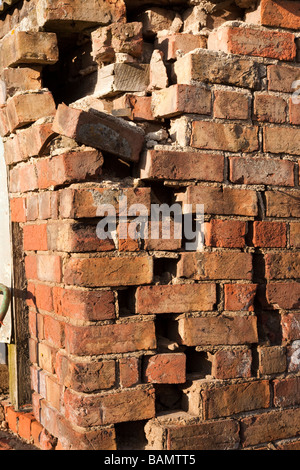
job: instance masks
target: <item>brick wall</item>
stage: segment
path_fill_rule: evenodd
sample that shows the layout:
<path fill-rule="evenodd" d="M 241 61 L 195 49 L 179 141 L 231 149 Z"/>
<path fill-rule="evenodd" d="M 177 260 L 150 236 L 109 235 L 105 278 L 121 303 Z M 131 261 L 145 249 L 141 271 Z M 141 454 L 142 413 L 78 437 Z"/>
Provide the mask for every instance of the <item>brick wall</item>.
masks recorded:
<path fill-rule="evenodd" d="M 74 1 L 66 12 L 59 1 L 29 0 L 0 17 L 1 84 L 0 132 L 5 144 L 5 158 L 9 171 L 9 185 L 12 221 L 22 228 L 26 277 L 32 401 L 29 423 L 38 423 L 41 439 L 60 449 L 143 449 L 154 450 L 250 449 L 300 449 L 299 432 L 300 341 L 299 168 L 300 107 L 297 90 L 300 78 L 298 43 L 300 1 L 228 1 L 226 8 L 213 2 L 164 2 L 106 1 L 97 10 L 92 2 Z M 100 240 L 96 225 L 102 221 L 98 206 L 109 203 L 117 210 L 120 196 L 126 196 L 128 205 L 141 204 L 150 211 L 152 204 L 189 204 L 190 214 L 195 217 L 197 204 L 204 204 L 204 247 L 200 251 L 188 249 L 186 237 L 121 237 L 134 217 L 123 223 L 121 218 L 109 239 Z"/>

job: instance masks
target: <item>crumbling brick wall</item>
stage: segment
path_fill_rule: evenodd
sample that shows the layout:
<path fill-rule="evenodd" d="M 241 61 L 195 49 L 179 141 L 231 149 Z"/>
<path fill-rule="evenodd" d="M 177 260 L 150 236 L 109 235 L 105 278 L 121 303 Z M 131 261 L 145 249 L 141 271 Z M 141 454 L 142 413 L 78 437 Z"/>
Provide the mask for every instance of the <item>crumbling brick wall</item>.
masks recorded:
<path fill-rule="evenodd" d="M 299 449 L 299 360 L 300 342 L 299 298 L 299 151 L 300 123 L 298 45 L 300 2 L 279 0 L 193 1 L 91 1 L 25 0 L 5 11 L 0 18 L 0 59 L 2 84 L 0 124 L 9 176 L 11 219 L 22 228 L 26 278 L 33 415 L 63 449 L 134 449 L 179 450 L 272 448 Z M 186 204 L 195 219 L 197 205 L 204 205 L 204 248 L 189 250 L 187 237 L 120 237 L 137 213 L 124 223 L 121 217 L 108 239 L 99 239 L 98 224 L 106 214 L 98 212 L 102 204 L 109 204 L 119 211 L 120 196 L 126 196 L 128 207 L 139 203 L 150 212 L 153 204 Z"/>

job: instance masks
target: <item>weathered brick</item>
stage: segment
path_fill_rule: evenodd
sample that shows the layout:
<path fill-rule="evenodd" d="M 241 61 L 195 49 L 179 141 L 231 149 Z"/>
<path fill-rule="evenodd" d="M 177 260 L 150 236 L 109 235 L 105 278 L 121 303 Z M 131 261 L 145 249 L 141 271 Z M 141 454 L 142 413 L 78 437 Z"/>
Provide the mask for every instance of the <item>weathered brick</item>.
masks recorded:
<path fill-rule="evenodd" d="M 108 152 L 126 160 L 138 162 L 140 153 L 144 140 L 144 133 L 140 128 L 131 126 L 124 121 L 104 113 L 99 112 L 95 114 L 69 107 L 65 105 L 59 105 L 53 125 L 53 130 L 58 133 L 74 139 L 79 142 Z"/>
<path fill-rule="evenodd" d="M 29 162 L 12 168 L 10 172 L 10 177 L 9 186 L 10 192 L 15 193 L 19 192 L 22 193 L 29 191 L 33 191 L 38 188 L 37 177 L 35 170 L 35 167 L 33 163 Z"/>
<path fill-rule="evenodd" d="M 31 157 L 41 156 L 48 142 L 55 135 L 52 130 L 52 123 L 45 122 L 47 123 L 35 124 L 27 128 L 17 131 L 17 139 L 21 152 L 21 154 L 19 158 L 25 160 Z"/>
<path fill-rule="evenodd" d="M 300 253 L 283 252 L 285 253 L 269 253 L 265 254 L 266 275 L 267 279 L 291 279 L 300 277 Z"/>
<path fill-rule="evenodd" d="M 293 247 L 299 248 L 300 246 L 300 224 L 298 223 L 290 223 L 290 245 Z"/>
<path fill-rule="evenodd" d="M 299 201 L 300 195 L 298 190 L 292 191 L 285 190 L 283 191 L 265 191 L 266 199 L 266 215 L 269 217 L 300 217 L 300 206 Z"/>
<path fill-rule="evenodd" d="M 268 66 L 267 71 L 268 85 L 268 89 L 273 91 L 290 93 L 294 92 L 293 83 L 300 79 L 300 71 L 299 67 L 294 66 L 290 65 L 280 64 L 275 64 Z"/>
<path fill-rule="evenodd" d="M 132 22 L 128 23 L 114 23 L 108 26 L 99 28 L 92 32 L 91 36 L 92 40 L 92 54 L 94 59 L 101 64 L 115 61 L 115 53 L 124 53 L 137 58 L 141 57 L 143 50 L 142 23 L 140 22 Z"/>
<path fill-rule="evenodd" d="M 264 121 L 274 123 L 282 123 L 286 122 L 286 113 L 287 103 L 285 99 L 274 95 L 262 93 L 255 93 L 254 102 L 254 118 L 259 121 Z"/>
<path fill-rule="evenodd" d="M 6 93 L 8 97 L 12 96 L 16 93 L 25 91 L 32 90 L 36 91 L 42 89 L 41 76 L 41 68 L 32 66 L 34 67 L 8 68 L 4 70 L 1 76 L 6 86 Z"/>
<path fill-rule="evenodd" d="M 216 279 L 239 279 L 252 280 L 252 257 L 250 253 L 244 253 L 231 251 L 229 252 L 219 251 L 221 252 L 203 253 L 182 253 L 181 258 L 177 266 L 177 276 L 199 280 Z"/>
<path fill-rule="evenodd" d="M 147 256 L 136 256 L 128 258 L 109 257 L 101 258 L 77 258 L 71 259 L 66 263 L 64 273 L 64 279 L 66 283 L 76 285 L 88 287 L 97 287 L 120 286 L 146 284 L 151 283 L 153 278 L 153 261 L 151 257 Z"/>
<path fill-rule="evenodd" d="M 211 94 L 210 90 L 202 86 L 192 85 L 173 85 L 162 90 L 154 91 L 152 94 L 152 107 L 154 116 L 160 118 L 168 118 L 185 113 L 194 114 L 210 114 L 211 110 Z"/>
<path fill-rule="evenodd" d="M 196 52 L 191 52 L 176 61 L 174 67 L 174 72 L 177 78 L 177 84 L 190 84 L 193 80 L 201 82 L 205 82 L 239 86 L 245 88 L 258 89 L 260 80 L 259 65 L 254 59 L 239 56 L 229 55 L 214 51 L 202 49 Z"/>
<path fill-rule="evenodd" d="M 112 354 L 130 352 L 153 349 L 156 347 L 155 326 L 153 321 L 145 321 L 141 322 L 135 322 L 114 324 L 99 326 L 75 326 L 67 324 L 65 328 L 66 340 L 66 349 L 69 354 L 76 354 L 80 356 L 86 355 L 105 354 Z"/>
<path fill-rule="evenodd" d="M 265 29 L 260 29 L 248 26 L 222 26 L 209 34 L 207 47 L 211 50 L 215 50 L 233 54 L 246 55 L 271 58 L 288 61 L 292 61 L 296 56 L 295 36 L 287 32 L 272 31 Z"/>
<path fill-rule="evenodd" d="M 286 357 L 286 352 L 284 347 L 278 346 L 258 346 L 258 357 L 259 365 L 258 370 L 261 375 L 279 374 L 285 372 L 287 364 Z"/>
<path fill-rule="evenodd" d="M 119 361 L 120 383 L 121 387 L 128 388 L 137 385 L 140 381 L 139 362 L 140 364 L 139 358 L 132 356 L 134 357 L 128 357 L 120 359 Z"/>
<path fill-rule="evenodd" d="M 66 412 L 65 413 L 67 419 L 76 426 L 84 427 L 95 426 L 147 419 L 154 417 L 155 413 L 155 404 L 154 389 L 149 387 L 145 388 L 124 390 L 113 393 L 99 394 L 76 394 L 69 389 L 65 390 L 64 399 Z"/>
<path fill-rule="evenodd" d="M 180 319 L 172 325 L 170 332 L 173 339 L 181 344 L 188 346 L 223 345 L 236 345 L 254 343 L 258 342 L 257 327 L 257 320 L 255 316 L 234 315 L 230 317 L 219 316 L 195 317 L 184 318 Z"/>
<path fill-rule="evenodd" d="M 98 176 L 102 173 L 103 157 L 101 153 L 96 150 L 88 149 L 80 151 L 69 152 L 37 161 L 36 167 L 38 178 L 38 184 L 40 189 L 46 189 L 52 186 L 56 187 L 60 185 L 85 180 L 92 177 Z"/>
<path fill-rule="evenodd" d="M 285 222 L 272 222 L 268 221 L 256 222 L 256 220 L 253 224 L 253 243 L 255 247 L 285 247 L 287 242 L 287 228 Z"/>
<path fill-rule="evenodd" d="M 231 248 L 237 247 L 241 248 L 245 247 L 245 238 L 247 231 L 247 226 L 246 222 L 241 221 L 237 220 L 226 220 L 212 219 L 211 221 L 204 224 L 205 242 L 206 246 L 224 247 Z"/>
<path fill-rule="evenodd" d="M 145 363 L 145 367 L 144 371 L 145 381 L 149 383 L 170 384 L 176 384 L 185 383 L 186 379 L 186 355 L 183 353 L 167 353 L 165 354 L 158 354 L 154 356 L 147 357 Z"/>
<path fill-rule="evenodd" d="M 114 360 L 108 360 L 93 362 L 95 361 L 81 361 L 74 358 L 70 358 L 64 354 L 58 354 L 56 358 L 56 373 L 60 383 L 66 387 L 78 392 L 89 393 L 99 390 L 104 390 L 112 388 L 114 386 L 116 379 L 116 369 Z"/>
<path fill-rule="evenodd" d="M 96 87 L 94 86 L 92 90 L 97 97 L 102 98 L 110 98 L 116 96 L 121 93 L 128 92 L 145 92 L 148 88 L 150 84 L 150 64 L 128 63 L 117 63 L 109 64 L 97 70 L 97 82 Z"/>
<path fill-rule="evenodd" d="M 224 306 L 225 310 L 232 311 L 254 311 L 254 302 L 257 290 L 257 284 L 224 284 Z"/>
<path fill-rule="evenodd" d="M 183 284 L 181 285 L 147 286 L 137 288 L 136 296 L 136 312 L 142 314 L 176 313 L 204 310 L 204 311 L 213 310 L 216 299 L 216 286 L 213 284 Z"/>
<path fill-rule="evenodd" d="M 38 120 L 40 118 L 54 115 L 56 110 L 55 103 L 52 96 L 52 93 L 46 91 L 39 93 L 39 92 L 15 95 L 7 100 L 7 112 L 10 130 L 12 132 L 19 128 Z"/>
<path fill-rule="evenodd" d="M 41 284 L 37 283 L 36 285 L 35 283 L 34 294 L 36 306 L 39 309 L 46 310 L 44 311 L 52 312 L 53 310 L 53 304 L 52 287 L 49 286 L 45 284 Z"/>
<path fill-rule="evenodd" d="M 58 51 L 56 33 L 25 31 L 16 31 L 12 30 L 2 41 L 0 46 L 1 54 L 1 60 L 0 65 L 3 69 L 21 64 L 26 64 L 30 63 L 37 64 L 55 64 L 58 60 Z"/>
<path fill-rule="evenodd" d="M 158 37 L 155 42 L 155 47 L 164 53 L 165 60 L 172 60 L 177 58 L 177 51 L 180 50 L 184 54 L 199 48 L 206 48 L 206 38 L 201 35 L 197 35 L 186 33 L 178 33 L 170 35 Z"/>
<path fill-rule="evenodd" d="M 123 0 L 101 0 L 95 4 L 95 2 L 89 2 L 84 4 L 79 0 L 72 1 L 72 4 L 61 4 L 60 0 L 48 0 L 39 5 L 37 12 L 37 19 L 39 27 L 44 27 L 51 30 L 55 29 L 62 30 L 69 32 L 74 30 L 79 31 L 88 27 L 102 25 L 106 25 L 112 22 L 124 22 L 126 17 L 126 8 Z"/>
<path fill-rule="evenodd" d="M 54 310 L 58 315 L 80 320 L 94 321 L 107 320 L 111 319 L 115 317 L 115 301 L 113 292 L 109 291 L 91 291 L 75 289 L 66 289 L 59 287 L 53 287 Z"/>
<path fill-rule="evenodd" d="M 57 255 L 47 254 L 37 255 L 37 275 L 38 279 L 42 281 L 55 282 L 61 282 L 62 270 L 62 266 L 61 257 Z"/>
<path fill-rule="evenodd" d="M 226 187 L 222 188 L 217 187 L 189 186 L 183 198 L 183 203 L 193 205 L 193 211 L 196 204 L 204 204 L 204 213 L 208 214 L 225 215 L 237 215 L 254 216 L 258 214 L 257 196 L 256 192 L 251 190 L 238 189 Z"/>
<path fill-rule="evenodd" d="M 157 33 L 161 31 L 166 29 L 171 32 L 175 33 L 179 31 L 182 25 L 182 21 L 179 14 L 169 9 L 157 7 L 152 7 L 146 9 L 140 13 L 136 18 L 143 23 L 143 36 L 148 39 L 152 39 L 156 37 Z"/>
<path fill-rule="evenodd" d="M 296 144 L 299 138 L 300 134 L 300 129 L 289 127 L 264 127 L 263 132 L 264 144 L 263 144 L 265 152 L 277 153 L 282 153 L 294 155 L 297 155 L 299 150 Z"/>
<path fill-rule="evenodd" d="M 293 97 L 291 97 L 289 103 L 289 119 L 290 123 L 296 125 L 300 125 L 300 110 L 299 103 L 297 103 Z"/>
<path fill-rule="evenodd" d="M 268 283 L 266 287 L 266 294 L 267 300 L 270 304 L 274 305 L 274 308 L 287 309 L 296 309 L 300 308 L 300 283 L 291 281 L 286 283 L 279 282 L 273 283 Z"/>
<path fill-rule="evenodd" d="M 275 406 L 280 407 L 285 407 L 299 405 L 300 403 L 300 377 L 290 377 L 285 379 L 281 380 L 280 379 L 274 380 L 274 402 Z"/>
<path fill-rule="evenodd" d="M 256 381 L 237 384 L 232 384 L 225 386 L 217 387 L 209 389 L 205 389 L 201 392 L 203 403 L 203 411 L 204 419 L 212 419 L 214 418 L 230 416 L 237 413 L 263 408 L 268 408 L 270 405 L 270 388 L 268 380 L 264 381 Z"/>
<path fill-rule="evenodd" d="M 141 160 L 140 167 L 140 177 L 144 179 L 159 179 L 182 180 L 197 180 L 201 181 L 205 180 L 222 182 L 224 178 L 224 156 L 217 154 L 208 154 L 197 152 L 174 151 L 166 150 L 148 150 Z"/>
<path fill-rule="evenodd" d="M 237 152 L 241 151 L 246 152 L 252 152 L 258 149 L 258 128 L 255 126 L 244 126 L 237 124 L 225 123 L 227 124 L 205 121 L 194 121 L 192 124 L 192 129 L 191 146 L 195 148 L 214 150 L 221 150 L 233 152 Z"/>
<path fill-rule="evenodd" d="M 293 341 L 300 340 L 300 314 L 294 313 L 287 313 L 289 314 L 282 315 L 281 318 L 282 336 L 284 341 Z"/>
<path fill-rule="evenodd" d="M 7 136 L 10 132 L 9 123 L 7 113 L 7 107 L 6 105 L 4 106 L 0 106 L 0 133 L 1 137 L 3 137 Z"/>
<path fill-rule="evenodd" d="M 240 348 L 228 349 L 222 348 L 224 349 L 217 350 L 210 358 L 212 365 L 211 375 L 217 379 L 226 379 L 244 377 L 242 378 L 247 378 L 251 377 L 252 353 L 250 349 Z"/>
<path fill-rule="evenodd" d="M 255 445 L 262 443 L 274 441 L 280 439 L 285 439 L 299 435 L 299 429 L 300 408 L 296 408 L 294 409 L 281 410 L 262 413 L 258 415 L 246 417 L 241 420 L 242 443 L 243 447 Z"/>
<path fill-rule="evenodd" d="M 238 119 L 245 120 L 249 118 L 250 95 L 246 93 L 226 90 L 216 89 L 214 92 L 214 99 L 213 112 L 215 118 L 226 119 Z"/>
<path fill-rule="evenodd" d="M 284 28 L 289 29 L 295 29 L 297 30 L 300 26 L 299 16 L 300 12 L 300 5 L 299 1 L 281 0 L 261 0 L 259 4 L 259 8 L 254 12 L 255 16 L 251 13 L 251 22 L 256 24 L 268 26 Z"/>

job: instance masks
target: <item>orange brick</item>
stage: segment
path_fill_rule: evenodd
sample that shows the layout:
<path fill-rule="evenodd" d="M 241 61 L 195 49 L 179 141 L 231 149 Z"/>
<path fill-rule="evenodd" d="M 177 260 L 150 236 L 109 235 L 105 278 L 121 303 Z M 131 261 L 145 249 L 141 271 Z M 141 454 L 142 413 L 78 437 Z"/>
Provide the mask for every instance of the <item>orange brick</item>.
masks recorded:
<path fill-rule="evenodd" d="M 247 226 L 246 222 L 235 220 L 222 220 L 214 219 L 204 224 L 205 242 L 205 246 L 226 247 L 231 248 L 238 247 L 243 248 L 245 245 L 245 238 L 247 230 Z"/>
<path fill-rule="evenodd" d="M 234 311 L 254 311 L 254 302 L 257 289 L 257 284 L 224 284 L 224 306 L 225 310 Z"/>
<path fill-rule="evenodd" d="M 221 90 L 218 89 L 214 91 L 214 117 L 222 119 L 237 119 L 246 120 L 249 116 L 250 96 L 245 93 L 233 91 Z"/>
<path fill-rule="evenodd" d="M 45 251 L 48 249 L 47 236 L 47 224 L 42 224 L 40 225 L 35 224 L 29 225 L 24 226 L 23 233 L 23 247 L 25 251 Z"/>
<path fill-rule="evenodd" d="M 285 223 L 281 222 L 274 222 L 265 221 L 261 222 L 254 222 L 253 227 L 253 240 L 254 246 L 259 247 L 285 247 L 287 242 L 287 228 Z"/>
<path fill-rule="evenodd" d="M 185 383 L 186 379 L 186 355 L 183 353 L 167 353 L 165 354 L 158 354 L 154 356 L 148 357 L 146 359 L 145 369 L 144 373 L 146 382 L 151 383 L 170 384 L 174 384 Z"/>

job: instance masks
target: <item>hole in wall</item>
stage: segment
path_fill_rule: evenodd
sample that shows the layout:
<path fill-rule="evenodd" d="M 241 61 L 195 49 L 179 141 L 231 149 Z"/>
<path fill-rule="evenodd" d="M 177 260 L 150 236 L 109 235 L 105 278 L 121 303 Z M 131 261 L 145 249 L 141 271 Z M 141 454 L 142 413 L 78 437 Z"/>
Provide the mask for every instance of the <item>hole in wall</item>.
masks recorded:
<path fill-rule="evenodd" d="M 196 351 L 195 348 L 187 347 L 185 351 L 186 357 L 186 361 L 187 373 L 190 377 L 193 376 L 193 378 L 204 378 L 208 375 L 211 375 L 212 368 L 212 364 L 210 360 L 206 351 Z"/>
<path fill-rule="evenodd" d="M 143 450 L 148 442 L 145 436 L 144 429 L 147 421 L 143 420 L 143 421 L 128 422 L 115 424 L 116 437 L 118 450 Z"/>

